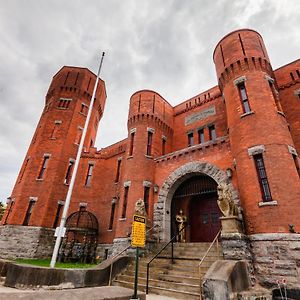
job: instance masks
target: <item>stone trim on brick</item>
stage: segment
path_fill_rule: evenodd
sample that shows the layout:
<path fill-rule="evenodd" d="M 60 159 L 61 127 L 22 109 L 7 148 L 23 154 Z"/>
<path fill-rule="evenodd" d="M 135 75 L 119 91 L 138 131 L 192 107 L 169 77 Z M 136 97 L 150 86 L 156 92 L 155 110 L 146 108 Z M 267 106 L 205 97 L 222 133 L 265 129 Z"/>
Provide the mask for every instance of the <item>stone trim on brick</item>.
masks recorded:
<path fill-rule="evenodd" d="M 255 114 L 255 112 L 253 111 L 249 111 L 251 112 L 243 113 L 244 114 L 240 115 L 240 118 L 243 118 L 250 115 Z"/>
<path fill-rule="evenodd" d="M 157 229 L 155 230 L 154 235 L 162 241 L 168 241 L 171 236 L 170 230 L 171 218 L 171 204 L 173 196 L 176 190 L 180 184 L 190 177 L 199 174 L 204 174 L 209 176 L 215 180 L 217 184 L 223 183 L 227 183 L 227 177 L 225 172 L 214 165 L 210 163 L 206 162 L 193 161 L 186 164 L 180 167 L 171 173 L 166 179 L 159 190 L 158 199 L 157 203 L 154 205 L 153 224 Z M 232 183 L 228 183 L 230 188 L 233 196 L 233 200 L 237 205 L 240 209 L 240 203 L 238 194 Z"/>
<path fill-rule="evenodd" d="M 260 207 L 269 206 L 277 206 L 278 204 L 279 203 L 275 200 L 271 201 L 262 201 L 258 203 L 259 208 Z"/>
<path fill-rule="evenodd" d="M 292 153 L 290 154 L 294 155 L 298 156 L 297 152 L 295 148 L 289 145 L 287 146 L 288 148 L 289 153 Z"/>
<path fill-rule="evenodd" d="M 147 127 L 147 132 L 149 132 L 154 133 L 155 131 L 155 129 L 150 127 Z"/>
<path fill-rule="evenodd" d="M 118 157 L 117 160 L 117 161 L 121 161 L 122 159 L 122 157 Z"/>
<path fill-rule="evenodd" d="M 51 157 L 51 154 L 49 153 L 45 153 L 44 152 L 43 157 Z"/>
<path fill-rule="evenodd" d="M 267 81 L 272 83 L 273 85 L 275 81 L 274 78 L 271 77 L 267 75 L 264 76 Z"/>
<path fill-rule="evenodd" d="M 162 140 L 167 141 L 167 137 L 164 135 L 162 135 Z"/>
<path fill-rule="evenodd" d="M 297 90 L 296 91 L 295 89 L 294 94 L 298 96 L 299 94 L 300 96 L 300 89 Z"/>
<path fill-rule="evenodd" d="M 234 85 L 236 85 L 236 86 L 241 83 L 246 81 L 246 76 L 242 76 L 240 77 L 239 77 L 233 81 Z"/>
<path fill-rule="evenodd" d="M 248 152 L 249 156 L 253 156 L 259 154 L 263 154 L 261 153 L 265 152 L 265 146 L 263 145 L 256 145 L 258 146 L 254 146 L 250 148 L 248 148 Z"/>
<path fill-rule="evenodd" d="M 130 187 L 131 185 L 131 181 L 125 181 L 124 183 L 124 187 Z"/>
<path fill-rule="evenodd" d="M 33 201 L 31 202 L 37 202 L 38 198 L 39 197 L 29 197 L 29 202 Z"/>
<path fill-rule="evenodd" d="M 113 198 L 111 204 L 116 204 L 118 199 L 114 197 Z"/>
<path fill-rule="evenodd" d="M 152 183 L 149 181 L 145 181 L 147 180 L 143 181 L 143 187 L 151 187 Z"/>
<path fill-rule="evenodd" d="M 58 200 L 58 202 L 57 203 L 61 205 L 64 205 L 65 203 L 66 202 L 62 200 Z"/>
<path fill-rule="evenodd" d="M 130 134 L 135 133 L 136 133 L 137 129 L 135 128 L 131 128 L 129 132 Z"/>
<path fill-rule="evenodd" d="M 95 165 L 97 163 L 94 161 L 88 161 L 88 165 Z"/>
<path fill-rule="evenodd" d="M 79 205 L 79 207 L 87 207 L 88 203 L 84 202 L 80 202 Z"/>
<path fill-rule="evenodd" d="M 63 122 L 60 120 L 55 120 L 54 123 L 57 124 L 61 124 Z"/>

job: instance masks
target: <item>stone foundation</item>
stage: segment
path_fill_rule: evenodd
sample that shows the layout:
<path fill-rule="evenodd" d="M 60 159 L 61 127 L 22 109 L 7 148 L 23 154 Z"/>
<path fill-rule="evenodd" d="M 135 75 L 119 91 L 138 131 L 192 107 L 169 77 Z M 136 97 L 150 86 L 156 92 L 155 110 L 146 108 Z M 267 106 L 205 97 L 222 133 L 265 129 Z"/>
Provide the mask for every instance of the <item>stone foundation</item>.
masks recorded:
<path fill-rule="evenodd" d="M 3 258 L 46 258 L 51 257 L 53 251 L 54 243 L 54 229 L 38 227 L 29 226 L 9 225 L 0 226 L 0 257 Z"/>
<path fill-rule="evenodd" d="M 113 244 L 98 244 L 96 251 L 96 257 L 100 256 L 101 261 L 108 258 L 108 257 L 112 255 Z"/>
<path fill-rule="evenodd" d="M 221 234 L 223 254 L 225 259 L 232 260 L 247 260 L 251 279 L 253 285 L 256 283 L 263 287 L 273 289 L 278 287 L 277 282 L 281 283 L 285 280 L 287 287 L 300 287 L 300 235 L 292 233 L 290 234 L 279 233 L 265 234 L 257 234 L 248 236 L 238 233 L 232 234 Z"/>

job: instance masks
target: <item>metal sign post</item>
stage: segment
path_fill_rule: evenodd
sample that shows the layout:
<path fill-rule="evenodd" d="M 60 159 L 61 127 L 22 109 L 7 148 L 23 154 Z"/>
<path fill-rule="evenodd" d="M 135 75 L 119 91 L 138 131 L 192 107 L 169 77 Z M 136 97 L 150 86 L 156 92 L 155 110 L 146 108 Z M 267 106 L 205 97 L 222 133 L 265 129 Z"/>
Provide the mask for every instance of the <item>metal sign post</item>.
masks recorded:
<path fill-rule="evenodd" d="M 135 268 L 135 272 L 134 289 L 134 293 L 131 299 L 131 300 L 135 300 L 140 298 L 137 298 L 138 278 L 138 273 L 139 253 L 139 248 L 141 247 L 145 247 L 146 237 L 146 219 L 144 216 L 134 215 L 133 223 L 132 225 L 131 246 L 136 247 Z"/>

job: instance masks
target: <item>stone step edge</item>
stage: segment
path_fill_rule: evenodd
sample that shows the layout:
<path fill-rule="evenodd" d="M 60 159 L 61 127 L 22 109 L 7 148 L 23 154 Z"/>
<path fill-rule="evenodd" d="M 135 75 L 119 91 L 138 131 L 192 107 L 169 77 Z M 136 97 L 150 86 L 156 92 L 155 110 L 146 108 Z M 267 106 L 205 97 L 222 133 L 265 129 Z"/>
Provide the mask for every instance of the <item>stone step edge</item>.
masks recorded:
<path fill-rule="evenodd" d="M 196 288 L 199 287 L 200 289 L 200 286 L 198 285 L 186 283 L 179 282 L 175 282 L 161 279 L 162 280 L 153 279 L 149 278 L 149 283 L 150 281 L 155 282 L 159 282 L 157 283 L 164 281 L 162 282 L 171 283 L 177 285 L 183 286 Z M 125 276 L 130 277 L 130 279 L 134 280 L 135 277 L 131 275 L 122 275 Z M 138 276 L 139 279 L 147 280 L 147 278 L 146 277 L 142 277 Z M 196 279 L 198 279 L 197 277 Z M 199 280 L 200 282 L 200 279 Z M 131 281 L 130 282 L 131 284 Z"/>
<path fill-rule="evenodd" d="M 161 273 L 156 273 L 155 276 L 165 276 L 177 278 L 179 279 L 184 278 L 190 280 L 190 279 L 193 280 L 200 280 L 199 277 L 189 276 L 183 276 L 171 274 Z M 139 272 L 138 274 L 138 278 L 146 278 L 146 272 Z M 127 273 L 125 272 L 118 275 L 133 276 L 131 275 L 125 274 Z M 141 276 L 139 276 L 144 274 L 145 276 Z M 151 273 L 150 276 L 151 278 Z M 140 274 L 141 273 L 143 274 Z"/>
<path fill-rule="evenodd" d="M 183 295 L 188 295 L 199 296 L 200 298 L 200 293 L 189 292 L 166 288 L 153 286 L 149 285 L 148 288 L 151 289 L 155 289 L 167 291 L 178 293 L 185 294 Z M 114 282 L 120 283 L 133 285 L 134 284 L 129 282 L 118 280 L 114 280 Z M 146 285 L 144 284 L 138 284 L 138 287 L 141 287 L 146 288 Z"/>

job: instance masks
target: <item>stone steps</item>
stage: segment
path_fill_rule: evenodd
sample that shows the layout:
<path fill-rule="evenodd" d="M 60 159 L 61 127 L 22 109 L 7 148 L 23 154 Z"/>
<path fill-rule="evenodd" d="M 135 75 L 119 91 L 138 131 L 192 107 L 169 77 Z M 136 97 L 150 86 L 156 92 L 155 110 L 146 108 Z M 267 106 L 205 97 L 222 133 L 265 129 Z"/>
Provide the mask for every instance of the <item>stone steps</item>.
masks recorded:
<path fill-rule="evenodd" d="M 185 291 L 180 291 L 176 289 L 158 287 L 156 286 L 149 285 L 148 292 L 151 293 L 155 294 L 162 295 L 179 299 L 199 300 L 200 298 L 200 293 L 193 293 Z M 113 285 L 125 287 L 132 289 L 134 288 L 134 287 L 133 283 L 127 282 L 128 281 L 115 280 Z M 144 284 L 140 284 L 139 282 L 138 286 L 138 290 L 141 291 L 145 292 L 146 290 L 146 285 Z"/>
<path fill-rule="evenodd" d="M 210 245 L 209 243 L 200 244 L 196 243 L 177 244 L 174 244 L 174 252 L 175 256 L 174 263 L 170 260 L 168 251 L 164 251 L 159 258 L 157 258 L 151 262 L 149 276 L 149 292 L 176 298 L 181 299 L 200 299 L 200 276 L 203 276 L 214 261 L 220 259 L 220 253 L 221 249 L 212 249 L 208 256 L 207 256 L 200 269 L 199 268 L 200 261 Z M 114 279 L 113 285 L 123 286 L 124 287 L 133 288 L 135 271 L 135 266 L 132 262 L 125 270 Z M 148 257 L 143 257 L 139 259 L 138 289 L 145 292 L 147 273 L 147 263 L 154 257 L 151 255 Z"/>

